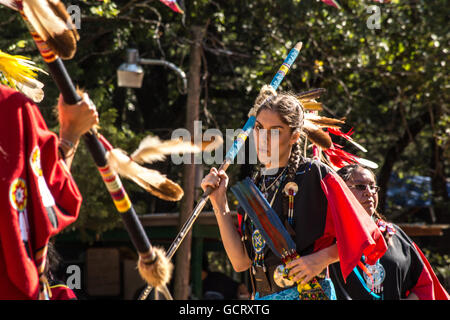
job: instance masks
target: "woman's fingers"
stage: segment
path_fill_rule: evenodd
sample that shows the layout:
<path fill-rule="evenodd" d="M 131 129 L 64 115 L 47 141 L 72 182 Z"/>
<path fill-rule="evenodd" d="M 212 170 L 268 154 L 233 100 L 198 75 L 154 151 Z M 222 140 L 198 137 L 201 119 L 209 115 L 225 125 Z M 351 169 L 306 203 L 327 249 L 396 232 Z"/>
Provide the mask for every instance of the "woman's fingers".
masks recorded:
<path fill-rule="evenodd" d="M 306 269 L 302 269 L 302 268 L 298 266 L 296 267 L 291 269 L 289 273 L 289 276 L 291 276 L 293 281 L 296 282 L 301 281 L 302 284 L 308 283 L 314 276 Z"/>
<path fill-rule="evenodd" d="M 210 173 L 203 178 L 202 181 L 201 186 L 204 192 L 209 187 L 214 188 L 212 189 L 222 188 L 226 188 L 228 184 L 228 177 L 225 172 L 225 171 L 221 170 L 219 171 L 215 168 L 214 167 L 210 169 Z"/>
<path fill-rule="evenodd" d="M 201 185 L 204 191 L 209 187 L 216 189 L 220 184 L 220 178 L 217 174 L 217 170 L 214 168 L 212 168 L 209 174 L 203 178 Z"/>
<path fill-rule="evenodd" d="M 218 173 L 218 175 L 220 179 L 220 183 L 221 183 L 226 187 L 228 184 L 228 177 L 225 172 L 224 170 L 220 170 Z"/>
<path fill-rule="evenodd" d="M 303 280 L 302 283 L 304 283 L 306 279 L 302 279 L 308 277 L 308 275 L 306 271 L 307 270 L 301 270 L 300 272 L 296 273 L 294 277 L 291 279 L 296 282 L 297 282 L 301 280 Z"/>
<path fill-rule="evenodd" d="M 287 269 L 289 269 L 289 273 L 288 275 L 292 277 L 293 277 L 297 274 L 303 270 L 301 266 L 296 265 L 296 266 L 289 268 Z"/>
<path fill-rule="evenodd" d="M 309 282 L 314 276 L 310 271 L 307 266 L 304 262 L 302 258 L 300 258 L 292 261 L 287 264 L 286 266 L 289 270 L 289 276 L 294 278 L 291 279 L 296 282 L 302 280 L 301 284 Z"/>

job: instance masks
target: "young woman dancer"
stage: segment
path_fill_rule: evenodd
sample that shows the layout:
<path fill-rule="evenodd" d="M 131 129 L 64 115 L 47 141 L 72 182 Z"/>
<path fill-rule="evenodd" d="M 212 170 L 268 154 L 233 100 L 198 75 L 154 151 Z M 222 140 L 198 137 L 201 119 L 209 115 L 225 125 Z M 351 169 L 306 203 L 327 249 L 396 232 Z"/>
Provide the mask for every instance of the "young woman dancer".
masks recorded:
<path fill-rule="evenodd" d="M 202 188 L 212 187 L 216 189 L 210 196 L 226 252 L 235 270 L 241 272 L 250 269 L 254 299 L 299 299 L 296 282 L 307 283 L 322 272 L 331 263 L 341 260 L 343 278 L 347 276 L 353 269 L 363 254 L 374 263 L 387 249 L 381 233 L 345 184 L 330 168 L 319 162 L 303 158 L 301 154 L 300 140 L 304 119 L 304 112 L 301 103 L 290 93 L 276 93 L 268 87 L 264 87 L 255 103 L 256 124 L 254 130 L 258 159 L 262 165 L 262 169 L 256 171 L 252 178 L 278 215 L 296 244 L 296 249 L 300 257 L 287 264 L 291 281 L 283 281 L 275 270 L 283 263 L 269 248 L 261 234 L 243 210 L 239 209 L 239 230 L 236 229 L 231 217 L 226 193 L 229 181 L 225 172 L 212 168 L 209 174 L 202 180 Z M 322 281 L 323 288 L 328 297 L 333 298 L 334 290 Z M 278 143 L 272 140 L 272 130 L 277 133 Z M 296 194 L 289 199 L 289 190 Z"/>

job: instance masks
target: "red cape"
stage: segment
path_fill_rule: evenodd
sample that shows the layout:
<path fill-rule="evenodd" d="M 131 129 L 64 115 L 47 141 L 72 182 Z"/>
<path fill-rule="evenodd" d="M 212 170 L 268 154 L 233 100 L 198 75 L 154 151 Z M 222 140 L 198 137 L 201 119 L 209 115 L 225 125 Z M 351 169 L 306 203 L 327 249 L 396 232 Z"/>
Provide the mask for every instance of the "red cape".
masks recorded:
<path fill-rule="evenodd" d="M 63 284 L 58 284 L 50 286 L 51 292 L 52 295 L 51 300 L 77 300 L 77 297 L 73 290 L 71 289 L 67 286 Z"/>
<path fill-rule="evenodd" d="M 368 264 L 374 264 L 377 260 L 383 256 L 387 249 L 387 246 L 381 233 L 374 222 L 349 189 L 341 178 L 337 174 L 329 172 L 321 181 L 321 185 L 328 201 L 327 218 L 327 223 L 325 229 L 325 233 L 330 237 L 335 236 L 339 254 L 341 271 L 344 279 L 350 274 L 361 258 L 364 255 Z"/>
<path fill-rule="evenodd" d="M 41 271 L 45 263 L 46 249 L 49 238 L 76 220 L 78 215 L 82 199 L 78 189 L 63 161 L 58 158 L 58 137 L 48 129 L 36 105 L 20 93 L 7 87 L 0 85 L 0 198 L 0 299 L 36 299 L 39 292 L 38 267 Z"/>
<path fill-rule="evenodd" d="M 439 281 L 431 266 L 429 262 L 423 253 L 418 246 L 414 242 L 414 245 L 421 258 L 424 265 L 424 269 L 415 287 L 411 291 L 415 293 L 419 298 L 421 300 L 450 300 L 450 295 L 446 291 Z M 421 283 L 425 283 L 429 281 L 423 281 L 423 278 L 427 279 L 431 278 L 432 286 L 432 290 L 429 289 L 428 286 L 421 286 Z"/>

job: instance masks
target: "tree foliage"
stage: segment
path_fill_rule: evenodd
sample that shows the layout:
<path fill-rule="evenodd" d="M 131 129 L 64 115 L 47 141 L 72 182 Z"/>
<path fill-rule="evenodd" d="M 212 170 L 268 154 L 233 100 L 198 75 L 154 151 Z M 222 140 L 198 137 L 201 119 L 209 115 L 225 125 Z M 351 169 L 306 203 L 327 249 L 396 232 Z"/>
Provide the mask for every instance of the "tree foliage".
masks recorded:
<path fill-rule="evenodd" d="M 150 133 L 165 139 L 170 137 L 173 130 L 185 126 L 186 96 L 180 93 L 181 82 L 177 75 L 164 67 L 147 66 L 142 89 L 125 89 L 117 86 L 116 68 L 123 62 L 126 48 L 137 48 L 143 58 L 164 59 L 177 65 L 187 73 L 192 26 L 207 26 L 207 34 L 203 43 L 201 117 L 203 128 L 240 129 L 247 118 L 247 113 L 262 86 L 270 81 L 288 52 L 298 40 L 303 42 L 303 50 L 279 89 L 297 92 L 319 87 L 327 88 L 327 92 L 321 99 L 327 109 L 323 114 L 346 118 L 347 129 L 355 128 L 354 138 L 369 150 L 366 155 L 346 145 L 347 150 L 379 163 L 380 168 L 377 172 L 383 189 L 389 188 L 388 179 L 393 170 L 400 176 L 420 175 L 433 177 L 433 200 L 439 214 L 439 222 L 448 222 L 448 193 L 442 190 L 449 173 L 449 117 L 446 90 L 448 86 L 448 27 L 445 1 L 392 1 L 388 4 L 366 1 L 342 1 L 342 11 L 313 0 L 208 1 L 204 0 L 186 1 L 186 15 L 177 14 L 158 1 L 115 0 L 71 2 L 81 8 L 80 39 L 76 56 L 65 64 L 75 83 L 87 91 L 100 112 L 102 133 L 116 146 L 129 152 L 135 149 L 141 138 Z M 71 228 L 81 230 L 88 240 L 90 232 L 98 235 L 118 225 L 120 220 L 85 147 L 81 145 L 73 165 L 74 176 L 84 197 L 83 207 L 79 219 Z M 27 55 L 45 68 L 19 15 L 3 7 L 0 11 L 0 25 L 3 31 L 0 48 L 10 53 Z M 131 183 L 123 181 L 138 213 L 178 211 L 178 204 L 165 202 L 147 194 Z M 57 90 L 50 77 L 40 76 L 44 83 L 46 96 L 40 107 L 51 128 L 57 130 L 57 122 L 52 110 L 58 95 Z M 151 165 L 181 183 L 182 168 L 167 161 Z M 376 4 L 381 10 L 380 29 L 369 29 L 367 6 Z M 240 175 L 245 166 L 233 166 L 228 170 L 232 178 Z M 384 212 L 388 215 L 399 208 L 388 206 Z"/>

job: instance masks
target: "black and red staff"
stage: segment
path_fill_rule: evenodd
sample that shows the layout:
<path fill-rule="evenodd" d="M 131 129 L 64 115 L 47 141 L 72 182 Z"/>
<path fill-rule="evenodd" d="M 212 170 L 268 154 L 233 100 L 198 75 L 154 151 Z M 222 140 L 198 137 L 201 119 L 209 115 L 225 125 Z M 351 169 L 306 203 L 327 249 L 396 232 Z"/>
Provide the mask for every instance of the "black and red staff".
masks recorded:
<path fill-rule="evenodd" d="M 70 59 L 74 53 L 78 36 L 75 29 L 63 29 L 53 32 L 52 27 L 58 28 L 62 25 L 57 22 L 68 23 L 70 18 L 63 4 L 58 1 L 23 0 L 7 1 L 2 3 L 20 12 L 55 82 L 67 104 L 75 104 L 82 100 L 75 87 L 60 57 Z M 150 242 L 117 173 L 111 169 L 106 159 L 107 150 L 105 146 L 106 139 L 94 130 L 92 130 L 83 136 L 87 147 L 90 152 L 104 182 L 122 219 L 126 229 L 139 255 L 138 269 L 140 274 L 149 285 L 160 287 L 168 294 L 165 285 L 170 280 L 172 265 L 167 258 L 163 249 L 153 247 Z M 50 9 L 49 14 L 46 19 L 38 19 L 43 10 Z M 37 22 L 34 25 L 29 21 Z"/>

